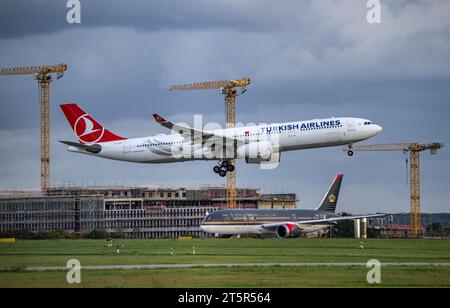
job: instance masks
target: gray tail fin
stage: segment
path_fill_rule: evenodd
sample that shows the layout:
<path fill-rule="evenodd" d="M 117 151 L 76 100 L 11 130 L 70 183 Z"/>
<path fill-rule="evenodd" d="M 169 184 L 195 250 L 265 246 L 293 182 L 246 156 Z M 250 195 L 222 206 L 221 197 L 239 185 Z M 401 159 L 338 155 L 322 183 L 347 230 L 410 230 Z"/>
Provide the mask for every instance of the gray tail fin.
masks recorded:
<path fill-rule="evenodd" d="M 340 190 L 343 178 L 343 174 L 338 174 L 335 178 L 328 191 L 327 192 L 318 208 L 315 210 L 325 211 L 334 213 L 336 209 L 336 205 L 338 200 Z"/>

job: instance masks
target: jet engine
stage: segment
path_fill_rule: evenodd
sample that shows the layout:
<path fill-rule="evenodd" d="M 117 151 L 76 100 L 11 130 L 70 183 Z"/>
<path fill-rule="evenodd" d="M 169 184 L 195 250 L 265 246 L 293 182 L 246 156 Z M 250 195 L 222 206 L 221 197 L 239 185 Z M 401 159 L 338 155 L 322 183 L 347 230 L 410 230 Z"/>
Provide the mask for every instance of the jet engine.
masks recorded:
<path fill-rule="evenodd" d="M 296 238 L 300 236 L 301 230 L 297 225 L 293 224 L 284 224 L 286 225 L 281 225 L 276 228 L 276 235 L 280 238 Z"/>
<path fill-rule="evenodd" d="M 257 141 L 247 144 L 243 145 L 238 148 L 238 157 L 245 157 L 246 162 L 252 164 L 259 164 L 264 162 L 268 162 L 272 163 L 279 162 L 280 158 L 278 151 L 275 151 L 273 145 L 271 141 Z"/>

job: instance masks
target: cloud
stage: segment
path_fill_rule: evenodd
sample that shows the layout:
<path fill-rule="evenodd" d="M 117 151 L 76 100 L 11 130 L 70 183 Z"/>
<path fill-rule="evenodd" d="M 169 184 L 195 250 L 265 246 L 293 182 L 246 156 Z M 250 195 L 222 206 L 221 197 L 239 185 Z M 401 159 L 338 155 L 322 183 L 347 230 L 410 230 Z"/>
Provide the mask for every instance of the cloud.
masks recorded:
<path fill-rule="evenodd" d="M 52 83 L 52 176 L 55 182 L 72 181 L 124 182 L 128 184 L 196 187 L 205 184 L 222 185 L 224 181 L 213 174 L 211 162 L 153 165 L 144 165 L 116 162 L 68 153 L 58 140 L 73 140 L 72 134 L 58 106 L 62 102 L 76 102 L 111 130 L 128 137 L 144 136 L 164 132 L 152 119 L 151 114 L 157 112 L 170 119 L 191 123 L 193 114 L 202 114 L 205 121 L 224 122 L 223 97 L 214 91 L 168 92 L 168 86 L 173 83 L 232 78 L 249 76 L 253 79 L 248 92 L 237 99 L 238 121 L 248 123 L 292 121 L 331 116 L 357 116 L 371 119 L 384 127 L 382 134 L 370 142 L 449 142 L 450 61 L 449 21 L 450 7 L 449 1 L 383 1 L 381 25 L 369 25 L 365 20 L 367 9 L 364 1 L 156 1 L 82 1 L 82 25 L 67 25 L 65 1 L 0 1 L 0 67 L 6 66 L 68 63 L 69 69 L 63 78 Z M 363 207 L 368 212 L 396 209 L 407 211 L 409 204 L 405 176 L 405 157 L 400 153 L 358 153 L 351 160 L 338 148 L 285 153 L 279 168 L 269 172 L 240 162 L 238 168 L 238 186 L 262 187 L 267 192 L 298 192 L 303 207 L 315 207 L 332 177 L 338 172 L 346 173 L 341 208 L 355 212 Z M 0 158 L 1 164 L 0 187 L 39 187 L 39 111 L 37 82 L 30 76 L 6 77 L 0 77 Z M 424 211 L 445 211 L 448 207 L 444 192 L 450 181 L 450 162 L 445 148 L 436 156 L 422 155 L 422 192 Z"/>
<path fill-rule="evenodd" d="M 115 26 L 131 28 L 144 31 L 174 30 L 229 29 L 252 31 L 266 30 L 276 26 L 277 22 L 294 5 L 290 1 L 280 5 L 273 1 L 240 1 L 220 0 L 216 1 L 198 0 L 189 2 L 180 0 L 167 1 L 157 0 L 153 1 L 141 0 L 126 1 L 116 0 L 103 1 L 97 0 L 80 0 L 81 6 L 81 24 L 76 26 L 86 28 Z M 0 38 L 22 37 L 32 35 L 46 34 L 69 29 L 73 26 L 67 23 L 66 16 L 69 10 L 66 6 L 67 1 L 43 0 L 30 2 L 26 0 L 3 0 L 0 6 Z"/>

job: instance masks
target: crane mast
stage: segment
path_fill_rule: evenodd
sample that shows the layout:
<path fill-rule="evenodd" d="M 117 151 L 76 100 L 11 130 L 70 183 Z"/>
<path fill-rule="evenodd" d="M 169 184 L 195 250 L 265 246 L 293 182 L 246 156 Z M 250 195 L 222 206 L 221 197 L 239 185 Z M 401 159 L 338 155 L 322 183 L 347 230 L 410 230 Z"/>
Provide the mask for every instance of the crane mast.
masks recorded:
<path fill-rule="evenodd" d="M 45 193 L 50 186 L 50 125 L 50 87 L 52 80 L 51 74 L 57 74 L 57 79 L 60 79 L 68 68 L 66 64 L 62 64 L 58 65 L 45 65 L 37 66 L 13 67 L 0 69 L 0 75 L 34 75 L 39 85 L 40 121 L 40 184 L 41 192 Z"/>
<path fill-rule="evenodd" d="M 170 88 L 171 91 L 176 90 L 188 90 L 211 89 L 220 89 L 220 93 L 225 96 L 225 108 L 226 128 L 234 128 L 236 124 L 236 97 L 240 94 L 245 93 L 250 82 L 250 78 L 247 77 L 239 80 L 230 80 L 210 81 L 193 83 L 173 85 Z M 236 208 L 236 200 L 237 196 L 236 187 L 236 169 L 233 170 L 235 171 L 227 173 L 227 208 Z M 235 166 L 234 160 L 230 160 L 230 163 Z M 238 93 L 237 88 L 240 88 L 240 93 Z"/>
<path fill-rule="evenodd" d="M 409 152 L 410 156 L 409 160 L 410 178 L 410 227 L 416 234 L 420 235 L 422 230 L 421 221 L 420 196 L 420 151 L 430 150 L 430 154 L 436 154 L 438 149 L 442 148 L 445 144 L 439 143 L 420 144 L 413 142 L 411 143 L 392 143 L 368 145 L 355 145 L 351 146 L 351 150 L 356 151 L 394 151 Z"/>
<path fill-rule="evenodd" d="M 236 124 L 236 111 L 235 107 L 236 101 L 236 90 L 232 88 L 223 88 L 222 92 L 225 96 L 226 128 L 234 128 Z M 227 208 L 236 208 L 237 191 L 236 190 L 236 170 L 233 172 L 229 172 L 227 175 Z M 232 165 L 236 166 L 235 161 L 231 160 Z"/>

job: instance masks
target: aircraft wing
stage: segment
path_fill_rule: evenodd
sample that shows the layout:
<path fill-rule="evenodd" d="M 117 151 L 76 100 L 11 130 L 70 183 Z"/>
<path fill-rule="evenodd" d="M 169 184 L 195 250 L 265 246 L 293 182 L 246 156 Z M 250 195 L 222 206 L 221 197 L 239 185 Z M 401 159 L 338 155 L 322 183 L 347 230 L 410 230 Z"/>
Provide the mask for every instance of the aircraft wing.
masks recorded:
<path fill-rule="evenodd" d="M 179 124 L 168 121 L 159 115 L 157 114 L 152 114 L 157 123 L 184 136 L 186 139 L 190 139 L 197 143 L 201 143 L 203 144 L 207 141 L 212 144 L 215 143 L 228 145 L 241 144 L 245 144 L 245 140 L 235 138 L 227 137 L 223 135 L 215 134 L 202 130 L 197 129 L 187 126 L 179 125 Z"/>
<path fill-rule="evenodd" d="M 342 216 L 327 218 L 325 219 L 307 220 L 292 222 L 292 221 L 273 223 L 267 224 L 263 224 L 262 227 L 270 229 L 275 228 L 281 225 L 292 224 L 296 224 L 301 229 L 300 225 L 309 224 L 314 224 L 329 223 L 346 220 L 350 220 L 366 218 L 370 218 L 383 217 L 387 215 L 388 214 L 369 214 L 369 215 L 347 216 Z"/>

